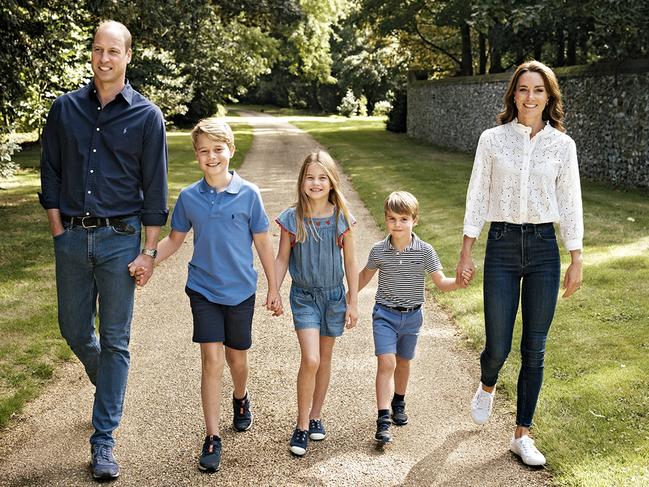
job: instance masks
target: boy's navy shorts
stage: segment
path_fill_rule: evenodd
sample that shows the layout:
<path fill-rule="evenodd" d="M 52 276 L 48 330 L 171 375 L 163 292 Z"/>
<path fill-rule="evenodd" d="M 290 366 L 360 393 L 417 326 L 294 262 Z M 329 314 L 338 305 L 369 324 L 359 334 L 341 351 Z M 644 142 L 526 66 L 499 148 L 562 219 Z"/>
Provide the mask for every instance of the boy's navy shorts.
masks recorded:
<path fill-rule="evenodd" d="M 193 319 L 193 341 L 197 343 L 206 343 L 221 342 L 229 348 L 240 350 L 246 350 L 250 348 L 252 343 L 252 324 L 255 302 L 255 294 L 236 305 L 231 306 L 214 303 L 208 300 L 201 294 L 185 286 L 185 292 L 189 296 Z"/>
<path fill-rule="evenodd" d="M 372 316 L 373 320 L 373 335 L 375 347 L 375 355 L 390 354 L 395 354 L 404 359 L 409 360 L 413 359 L 415 355 L 415 350 L 423 320 L 423 313 L 421 307 L 415 310 L 408 312 L 403 312 L 395 310 L 377 303 L 374 307 Z"/>

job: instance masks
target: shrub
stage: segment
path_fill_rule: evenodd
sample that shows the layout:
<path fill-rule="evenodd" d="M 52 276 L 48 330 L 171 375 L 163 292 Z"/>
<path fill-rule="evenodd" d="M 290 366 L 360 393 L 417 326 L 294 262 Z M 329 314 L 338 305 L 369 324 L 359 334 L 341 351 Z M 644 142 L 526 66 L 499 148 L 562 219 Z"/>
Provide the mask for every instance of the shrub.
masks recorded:
<path fill-rule="evenodd" d="M 407 94 L 405 90 L 400 90 L 396 92 L 394 102 L 391 110 L 388 115 L 388 119 L 386 125 L 387 130 L 395 132 L 407 132 Z"/>
<path fill-rule="evenodd" d="M 392 108 L 392 104 L 387 100 L 383 100 L 376 103 L 375 104 L 372 112 L 372 116 L 384 116 L 388 115 Z"/>
<path fill-rule="evenodd" d="M 341 101 L 341 104 L 337 107 L 338 113 L 344 116 L 350 117 L 354 115 L 358 112 L 359 107 L 359 103 L 356 99 L 352 90 L 348 88 L 347 92 Z"/>
<path fill-rule="evenodd" d="M 367 102 L 368 104 L 367 99 L 365 95 L 361 95 L 359 99 L 358 100 L 358 115 L 364 117 L 368 116 Z"/>

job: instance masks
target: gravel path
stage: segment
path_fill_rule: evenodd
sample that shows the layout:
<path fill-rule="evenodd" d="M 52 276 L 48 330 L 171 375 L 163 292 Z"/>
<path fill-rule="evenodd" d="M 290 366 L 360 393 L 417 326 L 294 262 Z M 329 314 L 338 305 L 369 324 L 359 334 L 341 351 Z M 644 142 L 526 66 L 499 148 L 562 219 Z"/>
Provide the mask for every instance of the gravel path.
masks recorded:
<path fill-rule="evenodd" d="M 394 429 L 395 443 L 381 451 L 373 443 L 375 420 L 374 382 L 375 364 L 371 333 L 371 315 L 376 279 L 360 294 L 360 325 L 339 339 L 335 350 L 331 385 L 323 414 L 329 437 L 321 443 L 312 442 L 305 458 L 293 458 L 287 448 L 296 417 L 295 384 L 300 353 L 289 313 L 279 319 L 270 317 L 260 306 L 265 295 L 265 282 L 260 278 L 249 384 L 255 415 L 254 427 L 246 433 L 235 433 L 231 426 L 231 383 L 227 369 L 224 378 L 222 433 L 224 449 L 220 473 L 211 475 L 198 472 L 196 462 L 204 434 L 199 392 L 200 363 L 198 347 L 191 343 L 191 315 L 184 287 L 192 245 L 190 240 L 175 255 L 157 269 L 151 282 L 137 293 L 131 347 L 132 362 L 123 421 L 117 435 L 116 455 L 122 467 L 122 476 L 113 485 L 156 486 L 198 485 L 265 486 L 533 486 L 549 484 L 547 472 L 526 468 L 507 450 L 514 417 L 500 401 L 490 424 L 481 428 L 470 421 L 468 406 L 478 378 L 477 355 L 460 349 L 458 331 L 430 297 L 425 307 L 426 320 L 413 366 L 407 399 L 410 424 Z M 78 361 L 60 366 L 50 386 L 0 436 L 0 486 L 51 485 L 93 485 L 88 464 L 92 390 Z M 271 220 L 293 201 L 298 164 L 317 144 L 312 138 L 278 118 L 244 112 L 255 131 L 254 143 L 239 173 L 259 185 Z M 357 253 L 361 267 L 372 243 L 383 237 L 371 217 L 346 180 L 345 192 L 357 221 Z M 452 269 L 454 256 L 441 256 L 448 269 Z M 276 224 L 271 226 L 275 247 L 280 239 Z M 285 282 L 281 295 L 288 308 L 288 286 Z"/>

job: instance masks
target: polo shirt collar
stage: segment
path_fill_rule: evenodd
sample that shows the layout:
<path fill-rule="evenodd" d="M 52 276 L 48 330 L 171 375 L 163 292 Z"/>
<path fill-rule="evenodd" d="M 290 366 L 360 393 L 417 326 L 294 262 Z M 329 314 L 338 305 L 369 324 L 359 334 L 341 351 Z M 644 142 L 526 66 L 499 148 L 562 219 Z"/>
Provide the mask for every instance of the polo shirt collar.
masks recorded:
<path fill-rule="evenodd" d="M 232 173 L 232 178 L 228 185 L 224 191 L 225 191 L 231 194 L 236 194 L 240 191 L 242 184 L 242 178 L 236 173 L 237 172 L 233 170 L 228 172 Z M 206 181 L 203 177 L 199 185 L 199 190 L 202 194 L 210 191 L 214 189 Z"/>
<path fill-rule="evenodd" d="M 422 249 L 421 241 L 419 237 L 413 232 L 412 234 L 412 238 L 410 243 L 403 251 L 411 250 L 418 251 Z M 391 243 L 391 236 L 388 234 L 384 241 L 383 245 L 383 249 L 387 251 L 394 250 L 394 248 Z"/>
<path fill-rule="evenodd" d="M 133 93 L 134 91 L 127 78 L 125 85 L 122 89 L 118 94 L 121 95 L 124 100 L 130 105 L 132 105 Z M 94 81 L 94 77 L 86 86 L 89 94 L 97 98 L 96 87 Z"/>

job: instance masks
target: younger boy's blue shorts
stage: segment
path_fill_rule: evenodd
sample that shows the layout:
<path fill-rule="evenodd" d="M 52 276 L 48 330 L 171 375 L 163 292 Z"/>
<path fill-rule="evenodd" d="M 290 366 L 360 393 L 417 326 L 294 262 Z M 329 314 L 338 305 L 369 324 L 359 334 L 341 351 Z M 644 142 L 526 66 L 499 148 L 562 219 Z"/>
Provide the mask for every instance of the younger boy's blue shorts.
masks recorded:
<path fill-rule="evenodd" d="M 398 311 L 383 305 L 377 303 L 374 307 L 372 316 L 373 320 L 373 334 L 375 349 L 375 355 L 390 354 L 395 354 L 404 359 L 409 360 L 413 359 L 415 355 L 415 350 L 420 331 L 423 321 L 423 315 L 421 307 L 415 310 L 408 312 Z"/>
<path fill-rule="evenodd" d="M 319 329 L 321 336 L 338 337 L 343 335 L 346 310 L 345 289 L 343 284 L 327 288 L 315 287 L 300 287 L 293 282 L 290 292 L 290 302 L 294 324 L 296 330 L 310 328 Z"/>

